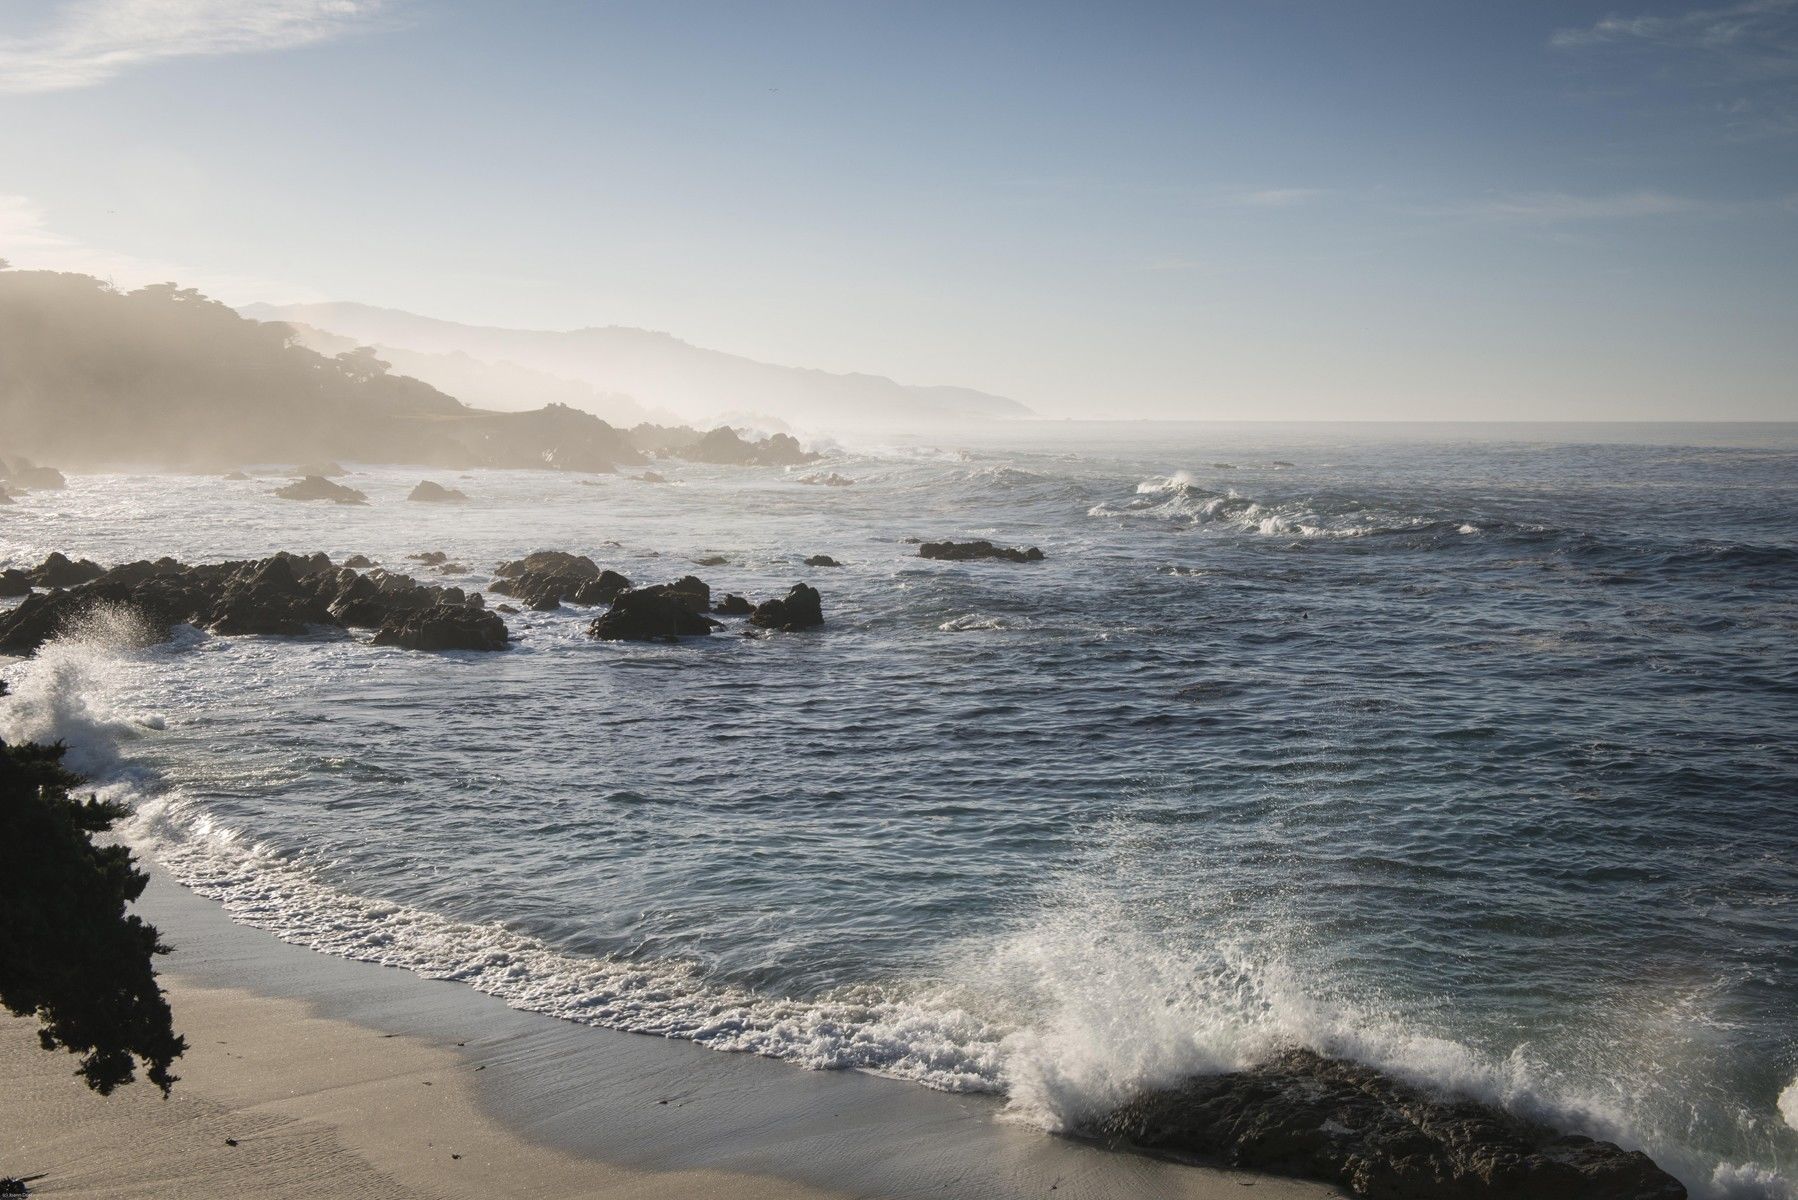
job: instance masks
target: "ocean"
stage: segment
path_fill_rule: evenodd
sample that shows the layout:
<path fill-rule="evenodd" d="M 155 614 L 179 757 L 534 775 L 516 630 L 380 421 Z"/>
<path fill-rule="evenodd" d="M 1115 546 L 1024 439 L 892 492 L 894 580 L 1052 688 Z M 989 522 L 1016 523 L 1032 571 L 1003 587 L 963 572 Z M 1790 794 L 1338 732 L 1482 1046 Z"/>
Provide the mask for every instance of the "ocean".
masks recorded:
<path fill-rule="evenodd" d="M 479 590 L 499 563 L 539 548 L 580 552 L 642 584 L 695 573 L 719 590 L 767 598 L 803 578 L 822 591 L 825 628 L 647 646 L 589 640 L 590 609 L 516 614 L 505 653 L 414 654 L 346 636 L 219 638 L 188 629 L 146 646 L 125 620 L 95 621 L 23 661 L 1 661 L 0 735 L 70 740 L 76 765 L 135 806 L 127 840 L 238 920 L 327 953 L 393 964 L 568 1019 L 1005 1097 L 1009 1116 L 1053 1131 L 1189 1072 L 1235 1069 L 1295 1042 L 1467 1092 L 1647 1151 L 1702 1197 L 1791 1197 L 1798 1179 L 1798 426 L 1343 426 L 1028 422 L 920 437 L 843 439 L 820 464 L 786 471 L 658 463 L 665 485 L 612 476 L 355 467 L 368 507 L 297 504 L 269 495 L 280 478 L 89 474 L 0 510 L 0 565 L 30 566 L 52 550 L 112 563 L 167 554 L 192 562 L 320 550 Z M 1044 550 L 1042 563 L 926 561 L 907 539 L 981 538 Z M 425 476 L 470 494 L 462 507 L 405 502 Z M 447 575 L 405 559 L 429 550 L 452 558 Z M 834 471 L 853 486 L 799 483 Z"/>

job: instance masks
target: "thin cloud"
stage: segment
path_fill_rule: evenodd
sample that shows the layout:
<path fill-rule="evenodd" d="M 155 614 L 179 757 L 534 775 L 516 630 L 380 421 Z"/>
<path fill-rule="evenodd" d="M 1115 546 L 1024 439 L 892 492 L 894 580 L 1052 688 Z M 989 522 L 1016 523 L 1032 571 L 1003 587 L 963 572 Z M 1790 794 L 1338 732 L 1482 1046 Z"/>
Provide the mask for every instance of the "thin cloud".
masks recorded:
<path fill-rule="evenodd" d="M 60 91 L 99 85 L 132 68 L 164 60 L 265 52 L 304 47 L 370 28 L 388 6 L 387 0 L 69 0 L 57 10 L 45 28 L 31 35 L 0 38 L 0 92 L 21 93 Z"/>
<path fill-rule="evenodd" d="M 1636 86 L 1671 87 L 1690 91 L 1701 107 L 1712 112 L 1727 136 L 1735 140 L 1758 140 L 1798 134 L 1798 0 L 1747 0 L 1736 5 L 1693 10 L 1675 15 L 1609 16 L 1591 25 L 1557 30 L 1548 41 L 1550 48 L 1593 66 L 1603 63 L 1638 72 Z"/>
<path fill-rule="evenodd" d="M 1719 8 L 1699 9 L 1676 15 L 1608 16 L 1590 26 L 1558 29 L 1548 43 L 1556 49 L 1571 50 L 1610 45 L 1643 45 L 1769 60 L 1771 65 L 1782 65 L 1788 72 L 1798 66 L 1798 0 L 1749 0 L 1745 3 Z"/>
<path fill-rule="evenodd" d="M 1584 195 L 1554 192 L 1508 195 L 1426 210 L 1427 215 L 1534 224 L 1547 224 L 1672 216 L 1709 211 L 1713 206 L 1703 201 L 1656 191 L 1637 191 L 1610 195 Z"/>
<path fill-rule="evenodd" d="M 1234 193 L 1226 198 L 1228 203 L 1242 207 L 1265 208 L 1292 208 L 1313 202 L 1329 194 L 1325 189 L 1301 187 L 1282 187 L 1251 190 Z"/>

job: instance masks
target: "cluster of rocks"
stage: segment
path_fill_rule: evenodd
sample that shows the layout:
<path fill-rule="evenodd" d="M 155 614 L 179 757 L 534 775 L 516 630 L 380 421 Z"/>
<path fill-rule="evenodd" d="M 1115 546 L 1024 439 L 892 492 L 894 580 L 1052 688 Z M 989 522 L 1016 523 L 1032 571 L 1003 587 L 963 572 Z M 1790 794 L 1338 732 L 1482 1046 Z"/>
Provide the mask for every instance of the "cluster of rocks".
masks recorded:
<path fill-rule="evenodd" d="M 1043 551 L 1034 546 L 1026 548 L 1001 547 L 985 539 L 965 542 L 922 542 L 919 548 L 919 557 L 953 561 L 966 561 L 984 559 L 995 559 L 1020 563 L 1041 561 L 1044 557 Z"/>
<path fill-rule="evenodd" d="M 713 616 L 748 617 L 752 626 L 785 632 L 796 632 L 823 625 L 820 593 L 804 583 L 795 584 L 785 596 L 755 604 L 735 593 L 723 595 L 714 605 L 710 587 L 691 574 L 675 582 L 628 589 L 618 594 L 608 610 L 589 625 L 588 635 L 601 640 L 673 641 L 683 637 L 708 635 L 725 625 Z"/>
<path fill-rule="evenodd" d="M 274 495 L 284 499 L 299 501 L 325 500 L 344 505 L 361 505 L 367 503 L 367 496 L 359 490 L 335 483 L 321 475 L 312 474 L 304 477 L 274 491 Z"/>
<path fill-rule="evenodd" d="M 107 568 L 53 554 L 31 572 L 5 572 L 0 581 L 9 594 L 18 595 L 16 575 L 47 591 L 26 590 L 24 602 L 0 616 L 0 652 L 27 654 L 100 608 L 129 612 L 166 639 L 175 624 L 186 622 L 220 635 L 255 634 L 302 635 L 318 627 L 373 629 L 375 643 L 424 650 L 460 649 L 500 650 L 510 641 L 503 620 L 486 610 L 481 594 L 420 584 L 406 576 L 379 570 L 365 572 L 334 566 L 328 556 L 280 553 L 265 559 L 190 566 L 168 557 Z"/>
<path fill-rule="evenodd" d="M 1685 1200 L 1686 1189 L 1645 1155 L 1587 1137 L 1560 1132 L 1472 1099 L 1445 1097 L 1396 1080 L 1365 1066 L 1296 1048 L 1249 1070 L 1190 1079 L 1177 1087 L 1146 1093 L 1079 1131 L 1110 1143 L 1331 1183 L 1360 1196 L 1390 1200 Z"/>
<path fill-rule="evenodd" d="M 590 557 L 559 551 L 538 551 L 517 560 L 500 564 L 495 570 L 498 581 L 490 586 L 490 591 L 516 598 L 535 611 L 553 611 L 566 602 L 589 606 L 610 603 L 621 593 L 632 586 L 631 581 L 620 573 L 599 567 Z"/>

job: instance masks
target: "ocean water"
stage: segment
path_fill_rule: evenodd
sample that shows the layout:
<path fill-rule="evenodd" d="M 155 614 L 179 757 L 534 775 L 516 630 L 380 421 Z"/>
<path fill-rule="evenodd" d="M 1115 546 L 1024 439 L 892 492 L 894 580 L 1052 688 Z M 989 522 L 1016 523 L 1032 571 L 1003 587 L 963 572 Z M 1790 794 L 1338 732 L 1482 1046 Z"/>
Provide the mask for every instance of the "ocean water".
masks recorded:
<path fill-rule="evenodd" d="M 137 806 L 128 838 L 239 919 L 328 952 L 396 964 L 566 1018 L 1006 1097 L 1008 1114 L 1053 1130 L 1189 1072 L 1238 1067 L 1294 1041 L 1476 1094 L 1647 1150 L 1703 1197 L 1791 1197 L 1798 1169 L 1798 427 L 1331 427 L 1027 424 L 962 435 L 850 445 L 799 471 L 658 464 L 670 485 L 516 471 L 435 476 L 475 498 L 458 509 L 404 503 L 417 469 L 360 468 L 369 508 L 302 505 L 269 497 L 271 480 L 89 475 L 0 511 L 0 559 L 20 566 L 55 550 L 112 562 L 170 553 L 190 562 L 320 549 L 403 567 L 405 554 L 443 549 L 463 570 L 414 573 L 479 589 L 500 561 L 540 547 L 581 551 L 643 583 L 695 572 L 719 589 L 767 597 L 804 578 L 822 590 L 828 628 L 801 635 L 717 636 L 673 646 L 601 644 L 584 637 L 588 609 L 509 617 L 517 645 L 501 655 L 416 655 L 351 639 L 178 638 L 146 646 L 123 619 L 97 619 L 26 661 L 0 662 L 16 694 L 0 703 L 3 736 L 68 737 L 80 766 Z M 921 561 L 903 538 L 981 537 L 1045 550 L 1037 565 Z M 813 470 L 853 477 L 851 488 L 801 485 Z"/>

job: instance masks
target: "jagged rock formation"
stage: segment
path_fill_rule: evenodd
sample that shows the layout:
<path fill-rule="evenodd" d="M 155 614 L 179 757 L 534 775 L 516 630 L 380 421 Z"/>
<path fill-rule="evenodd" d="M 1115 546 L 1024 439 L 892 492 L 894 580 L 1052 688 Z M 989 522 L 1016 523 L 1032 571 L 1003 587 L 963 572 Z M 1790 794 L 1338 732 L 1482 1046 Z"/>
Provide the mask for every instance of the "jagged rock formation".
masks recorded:
<path fill-rule="evenodd" d="M 71 570 L 87 577 L 81 583 L 30 594 L 21 604 L 0 616 L 0 653 L 28 654 L 69 627 L 105 608 L 130 613 L 153 635 L 166 638 L 175 624 L 186 622 L 221 635 L 256 634 L 298 636 L 321 627 L 373 629 L 383 643 L 434 649 L 502 649 L 508 642 L 504 623 L 484 610 L 480 594 L 466 595 L 461 589 L 422 585 L 405 576 L 378 570 L 365 573 L 333 566 L 323 553 L 304 556 L 281 553 L 265 559 L 190 566 L 169 558 L 125 564 L 91 574 L 92 564 L 74 564 L 56 554 L 28 576 L 72 579 Z"/>

